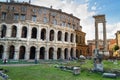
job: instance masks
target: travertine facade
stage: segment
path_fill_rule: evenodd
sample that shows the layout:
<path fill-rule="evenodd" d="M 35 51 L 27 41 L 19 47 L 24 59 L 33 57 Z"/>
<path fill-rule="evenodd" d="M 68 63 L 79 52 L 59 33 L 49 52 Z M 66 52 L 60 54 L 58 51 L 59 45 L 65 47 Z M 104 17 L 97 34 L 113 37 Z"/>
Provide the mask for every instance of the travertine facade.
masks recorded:
<path fill-rule="evenodd" d="M 33 5 L 29 3 L 21 2 L 23 3 L 14 2 L 14 0 L 10 2 L 0 2 L 0 46 L 0 59 L 12 59 L 17 60 L 22 59 L 27 60 L 38 59 L 43 59 L 47 60 L 51 59 L 55 60 L 60 59 L 68 59 L 74 57 L 79 57 L 79 55 L 76 55 L 76 30 L 80 31 L 82 34 L 80 23 L 80 19 L 79 19 L 71 14 L 68 14 L 59 10 L 55 10 L 55 9 L 38 6 Z M 82 39 L 84 43 L 82 44 L 85 45 L 85 35 L 80 35 L 83 37 Z"/>

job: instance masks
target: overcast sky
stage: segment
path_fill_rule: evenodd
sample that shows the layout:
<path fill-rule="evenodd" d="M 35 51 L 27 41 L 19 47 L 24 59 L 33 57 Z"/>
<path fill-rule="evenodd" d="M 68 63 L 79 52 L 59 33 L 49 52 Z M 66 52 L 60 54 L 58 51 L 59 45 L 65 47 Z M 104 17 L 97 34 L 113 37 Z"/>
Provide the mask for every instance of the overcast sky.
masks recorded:
<path fill-rule="evenodd" d="M 109 39 L 113 38 L 114 40 L 115 36 L 115 34 L 119 29 L 120 31 L 120 9 L 119 4 L 120 6 L 120 0 L 31 0 L 31 4 L 42 6 L 49 7 L 52 5 L 53 7 L 53 9 L 62 9 L 62 11 L 70 14 L 72 13 L 75 16 L 81 19 L 80 23 L 82 27 L 82 31 L 86 33 L 86 40 L 91 40 L 95 38 L 94 36 L 95 36 L 94 24 L 94 20 L 92 16 L 94 15 L 105 14 L 107 23 L 106 22 L 107 34 L 107 38 Z M 102 32 L 102 30 L 103 32 L 102 27 L 103 29 L 102 24 L 99 24 L 99 38 L 103 39 L 102 38 L 103 36 Z M 20 2 L 24 1 L 29 2 L 29 0 L 14 0 L 17 1 L 22 1 Z M 1 1 L 7 1 L 5 0 L 0 0 Z"/>

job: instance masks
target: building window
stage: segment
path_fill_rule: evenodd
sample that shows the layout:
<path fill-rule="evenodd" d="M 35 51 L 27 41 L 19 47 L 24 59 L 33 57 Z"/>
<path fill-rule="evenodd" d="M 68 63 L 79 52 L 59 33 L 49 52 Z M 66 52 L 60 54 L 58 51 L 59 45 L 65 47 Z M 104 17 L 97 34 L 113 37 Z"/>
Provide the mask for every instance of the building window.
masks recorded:
<path fill-rule="evenodd" d="M 66 26 L 65 22 L 62 22 L 62 26 Z"/>
<path fill-rule="evenodd" d="M 47 12 L 47 10 L 45 9 L 43 9 L 43 13 L 46 14 Z"/>
<path fill-rule="evenodd" d="M 16 14 L 15 12 L 14 16 L 14 20 L 18 20 L 19 18 L 19 14 Z"/>
<path fill-rule="evenodd" d="M 25 14 L 21 14 L 20 19 L 21 20 L 25 20 Z"/>
<path fill-rule="evenodd" d="M 35 13 L 36 13 L 36 9 L 31 10 Z"/>
<path fill-rule="evenodd" d="M 69 29 L 71 26 L 71 24 L 69 22 L 68 25 Z"/>
<path fill-rule="evenodd" d="M 7 6 L 6 9 L 9 10 L 10 10 L 10 6 Z"/>
<path fill-rule="evenodd" d="M 39 9 L 39 14 L 42 14 L 42 9 Z"/>
<path fill-rule="evenodd" d="M 32 21 L 36 22 L 37 20 L 37 19 L 36 15 L 33 15 L 32 17 Z"/>
<path fill-rule="evenodd" d="M 12 11 L 15 11 L 15 7 L 12 7 Z"/>
<path fill-rule="evenodd" d="M 53 22 L 54 23 L 52 24 L 57 25 L 57 21 L 54 17 Z"/>
<path fill-rule="evenodd" d="M 1 19 L 4 20 L 6 19 L 6 12 L 2 12 L 2 14 Z"/>
<path fill-rule="evenodd" d="M 45 18 L 43 20 L 44 24 L 48 22 L 47 17 L 43 17 Z"/>
<path fill-rule="evenodd" d="M 27 8 L 24 6 L 22 6 L 21 9 L 22 12 L 26 12 Z"/>

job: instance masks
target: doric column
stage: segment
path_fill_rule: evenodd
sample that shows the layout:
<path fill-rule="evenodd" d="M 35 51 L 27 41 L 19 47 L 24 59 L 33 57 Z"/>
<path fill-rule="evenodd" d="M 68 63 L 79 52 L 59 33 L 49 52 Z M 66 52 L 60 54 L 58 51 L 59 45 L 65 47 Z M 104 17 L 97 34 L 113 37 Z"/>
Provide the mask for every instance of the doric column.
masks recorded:
<path fill-rule="evenodd" d="M 26 46 L 25 58 L 25 60 L 29 60 L 30 53 L 30 49 L 27 47 Z"/>
<path fill-rule="evenodd" d="M 15 50 L 14 59 L 17 60 L 19 59 L 19 46 L 15 46 Z"/>
<path fill-rule="evenodd" d="M 76 48 L 72 49 L 74 50 L 73 53 L 73 57 L 76 58 Z"/>
<path fill-rule="evenodd" d="M 53 56 L 53 60 L 57 60 L 57 47 L 55 47 L 54 50 Z"/>
<path fill-rule="evenodd" d="M 48 60 L 49 60 L 49 50 L 48 46 L 46 46 L 45 53 L 45 58 L 43 59 Z"/>
<path fill-rule="evenodd" d="M 8 47 L 5 43 L 4 47 L 3 56 L 2 58 L 4 59 L 8 59 Z"/>
<path fill-rule="evenodd" d="M 106 21 L 104 21 L 103 24 L 103 39 L 104 39 L 103 43 L 104 51 L 107 51 L 107 46 L 106 33 Z"/>
<path fill-rule="evenodd" d="M 61 59 L 64 59 L 65 58 L 64 53 L 64 48 L 62 48 L 61 57 Z"/>
<path fill-rule="evenodd" d="M 70 53 L 70 48 L 68 48 L 67 59 L 71 58 Z"/>
<path fill-rule="evenodd" d="M 40 47 L 36 48 L 35 59 L 39 60 L 39 56 L 40 58 L 39 53 L 39 48 Z"/>
<path fill-rule="evenodd" d="M 99 23 L 95 22 L 95 46 L 97 50 L 99 47 L 98 36 L 99 38 L 98 33 L 98 24 Z"/>

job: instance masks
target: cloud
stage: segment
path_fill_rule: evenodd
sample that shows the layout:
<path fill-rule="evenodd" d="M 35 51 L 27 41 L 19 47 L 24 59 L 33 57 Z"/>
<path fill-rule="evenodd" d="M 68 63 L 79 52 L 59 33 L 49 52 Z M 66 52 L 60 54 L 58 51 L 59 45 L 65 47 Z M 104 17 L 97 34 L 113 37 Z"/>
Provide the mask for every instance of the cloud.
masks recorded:
<path fill-rule="evenodd" d="M 35 0 L 31 2 L 33 3 L 33 4 L 41 6 L 50 7 L 52 4 L 53 9 L 62 9 L 62 11 L 67 13 L 70 14 L 72 13 L 73 15 L 81 19 L 80 24 L 82 27 L 82 31 L 86 33 L 86 39 L 89 40 L 95 39 L 94 36 L 95 38 L 95 33 L 94 26 L 95 28 L 94 23 L 94 19 L 91 17 L 97 13 L 95 11 L 98 4 L 97 5 L 96 1 L 92 7 L 92 9 L 90 12 L 88 9 L 89 0 L 83 0 L 86 2 L 83 4 L 79 4 L 74 1 L 76 0 Z M 114 32 L 115 34 L 118 28 L 119 25 L 120 27 L 120 23 L 116 23 L 118 24 L 106 24 L 107 30 L 107 38 L 113 38 L 115 37 Z M 100 33 L 98 34 L 102 35 L 102 28 L 100 28 Z M 101 6 L 100 9 L 102 8 Z"/>

